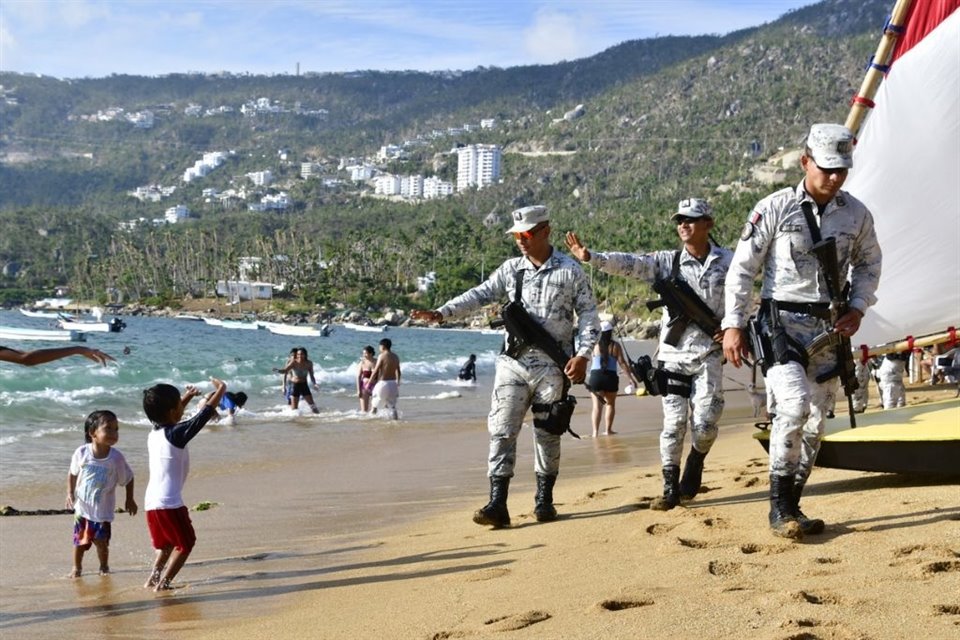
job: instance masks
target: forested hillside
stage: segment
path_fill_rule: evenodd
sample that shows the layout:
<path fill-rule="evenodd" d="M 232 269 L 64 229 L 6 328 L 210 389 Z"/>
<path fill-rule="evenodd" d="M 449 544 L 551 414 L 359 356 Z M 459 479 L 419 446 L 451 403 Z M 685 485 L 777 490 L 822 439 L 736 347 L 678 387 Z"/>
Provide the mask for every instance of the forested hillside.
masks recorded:
<path fill-rule="evenodd" d="M 798 148 L 811 121 L 842 121 L 883 25 L 887 1 L 827 0 L 762 26 L 722 36 L 672 37 L 626 42 L 590 58 L 553 65 L 440 73 L 357 73 L 292 76 L 181 75 L 68 80 L 1 73 L 0 128 L 0 258 L 3 293 L 13 299 L 66 284 L 87 297 L 164 300 L 211 293 L 215 280 L 235 276 L 239 256 L 261 256 L 261 279 L 286 284 L 292 303 L 310 307 L 342 302 L 357 308 L 430 304 L 474 284 L 514 250 L 498 224 L 483 225 L 490 213 L 504 215 L 517 206 L 543 202 L 554 212 L 556 230 L 576 229 L 592 247 L 646 251 L 676 246 L 675 230 L 666 215 L 681 196 L 709 197 L 718 213 L 717 239 L 731 246 L 751 204 L 775 186 L 755 181 L 753 170 L 784 149 Z M 369 185 L 351 183 L 340 168 L 342 158 L 373 158 L 381 146 L 415 140 L 405 159 L 383 163 L 382 170 L 456 179 L 456 145 L 490 142 L 504 147 L 502 183 L 417 204 L 372 198 Z M 283 212 L 256 212 L 207 200 L 203 190 L 249 189 L 248 172 L 270 170 L 275 180 L 263 193 L 288 192 L 294 206 Z M 615 310 L 639 314 L 646 294 L 637 284 L 594 274 L 598 297 Z M 187 205 L 195 218 L 177 224 L 118 231 L 119 222 L 156 218 L 175 203 Z M 226 164 L 196 183 L 183 183 L 183 171 L 209 150 L 230 152 Z M 127 193 L 144 185 L 176 185 L 175 194 L 159 202 L 140 202 Z M 437 287 L 424 298 L 411 301 L 418 275 L 437 271 Z M 129 119 L 105 117 L 120 108 L 123 114 L 150 114 L 152 127 L 137 128 Z M 264 97 L 276 109 L 245 116 L 240 107 Z M 302 179 L 303 162 L 315 163 L 325 179 Z M 562 114 L 583 103 L 583 117 L 564 121 Z M 483 119 L 495 119 L 495 128 L 461 127 Z M 800 177 L 795 169 L 783 177 L 790 184 Z"/>

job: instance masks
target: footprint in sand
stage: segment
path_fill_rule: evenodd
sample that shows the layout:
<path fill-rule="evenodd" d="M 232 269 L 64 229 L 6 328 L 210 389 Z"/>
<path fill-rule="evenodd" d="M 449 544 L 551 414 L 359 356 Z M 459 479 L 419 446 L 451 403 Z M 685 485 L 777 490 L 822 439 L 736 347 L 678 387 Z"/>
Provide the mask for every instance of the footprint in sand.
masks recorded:
<path fill-rule="evenodd" d="M 677 538 L 677 541 L 680 545 L 688 548 L 701 549 L 707 548 L 711 546 L 709 543 L 702 541 L 690 539 L 682 538 Z"/>
<path fill-rule="evenodd" d="M 596 604 L 597 608 L 606 611 L 619 611 L 653 605 L 654 601 L 651 599 L 607 599 Z"/>
<path fill-rule="evenodd" d="M 484 622 L 488 629 L 494 631 L 516 631 L 533 625 L 551 618 L 550 614 L 543 611 L 534 610 L 518 614 L 514 614 L 491 619 Z"/>
<path fill-rule="evenodd" d="M 842 603 L 842 599 L 833 594 L 827 593 L 814 593 L 806 591 L 800 591 L 793 594 L 795 599 L 811 604 L 819 605 L 828 604 L 836 605 Z"/>
<path fill-rule="evenodd" d="M 471 574 L 466 577 L 466 582 L 479 582 L 503 577 L 511 573 L 511 570 L 506 568 L 491 568 L 478 571 Z"/>
<path fill-rule="evenodd" d="M 746 487 L 753 487 L 759 484 L 761 480 L 757 477 L 751 477 L 746 482 L 745 481 L 743 486 Z"/>
<path fill-rule="evenodd" d="M 753 543 L 741 543 L 739 547 L 740 552 L 746 555 L 760 553 L 765 555 L 778 554 L 794 548 L 796 547 L 793 545 L 769 545 Z"/>
<path fill-rule="evenodd" d="M 837 564 L 843 561 L 839 558 L 823 557 L 818 557 L 813 559 L 813 562 L 820 564 Z"/>
<path fill-rule="evenodd" d="M 462 631 L 442 631 L 433 634 L 428 637 L 428 640 L 445 640 L 468 637 L 475 634 L 470 632 Z"/>
<path fill-rule="evenodd" d="M 952 560 L 950 561 L 939 561 L 927 563 L 923 568 L 923 573 L 926 575 L 930 575 L 942 573 L 947 573 L 960 572 L 960 560 Z"/>
<path fill-rule="evenodd" d="M 960 616 L 960 605 L 935 605 L 933 608 L 935 615 L 953 615 Z"/>
<path fill-rule="evenodd" d="M 651 535 L 661 535 L 667 533 L 678 525 L 674 524 L 656 523 L 646 527 L 645 531 Z"/>

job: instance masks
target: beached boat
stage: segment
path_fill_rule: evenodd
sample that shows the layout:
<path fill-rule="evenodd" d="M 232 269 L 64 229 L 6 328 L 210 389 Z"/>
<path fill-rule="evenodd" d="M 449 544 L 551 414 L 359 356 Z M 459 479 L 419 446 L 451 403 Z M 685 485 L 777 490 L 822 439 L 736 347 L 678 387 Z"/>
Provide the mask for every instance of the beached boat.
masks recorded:
<path fill-rule="evenodd" d="M 343 327 L 357 331 L 364 332 L 384 332 L 388 329 L 386 325 L 363 325 L 352 323 L 343 323 Z"/>
<path fill-rule="evenodd" d="M 126 328 L 126 324 L 120 319 L 115 317 L 108 322 L 101 322 L 83 321 L 64 318 L 61 318 L 58 324 L 62 329 L 86 332 L 107 332 L 118 333 Z"/>
<path fill-rule="evenodd" d="M 816 466 L 842 469 L 932 475 L 960 476 L 960 398 L 887 410 L 879 410 L 857 415 L 857 428 L 848 428 L 844 415 L 828 422 L 825 435 L 815 462 Z M 769 451 L 769 432 L 765 430 L 753 436 Z"/>
<path fill-rule="evenodd" d="M 73 330 L 53 330 L 31 329 L 15 327 L 0 326 L 0 340 L 19 341 L 85 341 L 85 337 L 82 332 Z"/>
<path fill-rule="evenodd" d="M 271 333 L 279 335 L 293 336 L 320 337 L 321 333 L 320 329 L 312 325 L 288 325 L 280 323 L 264 323 L 265 328 Z"/>
<path fill-rule="evenodd" d="M 222 320 L 220 324 L 223 328 L 239 330 L 259 330 L 264 328 L 262 323 L 257 322 L 230 320 Z"/>
<path fill-rule="evenodd" d="M 960 272 L 960 254 L 955 243 L 932 238 L 960 238 L 960 202 L 956 197 L 956 177 L 960 172 L 960 129 L 956 115 L 960 108 L 960 76 L 957 72 L 957 53 L 960 40 L 960 13 L 956 3 L 898 0 L 846 124 L 857 140 L 853 166 L 843 188 L 870 208 L 883 254 L 883 269 L 876 304 L 870 308 L 853 340 L 855 357 L 911 352 L 928 345 L 955 342 L 960 321 L 960 287 L 955 286 L 955 275 Z M 857 415 L 855 429 L 840 419 L 830 421 L 815 464 L 837 468 L 919 474 L 960 474 L 960 399 Z M 867 110 L 875 110 L 860 130 Z M 761 445 L 768 446 L 765 435 L 760 434 Z M 895 185 L 910 185 L 910 189 L 899 189 Z"/>

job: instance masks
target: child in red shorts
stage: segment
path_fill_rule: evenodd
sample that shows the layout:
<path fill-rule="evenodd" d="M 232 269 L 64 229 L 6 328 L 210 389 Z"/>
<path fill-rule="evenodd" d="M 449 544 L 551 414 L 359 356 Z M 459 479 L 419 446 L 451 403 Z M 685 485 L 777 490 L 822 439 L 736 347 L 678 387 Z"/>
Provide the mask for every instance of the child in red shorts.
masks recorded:
<path fill-rule="evenodd" d="M 186 406 L 200 392 L 190 384 L 182 396 L 177 388 L 167 384 L 159 384 L 144 391 L 143 404 L 144 411 L 154 428 L 148 437 L 148 448 L 150 476 L 145 495 L 145 505 L 148 527 L 156 554 L 151 574 L 144 587 L 160 591 L 170 589 L 170 583 L 185 563 L 196 541 L 196 536 L 182 497 L 182 491 L 189 469 L 188 443 L 216 413 L 216 409 L 226 389 L 226 385 L 218 379 L 210 378 L 215 390 L 206 396 L 197 414 L 181 422 Z"/>
<path fill-rule="evenodd" d="M 119 429 L 116 415 L 110 411 L 93 411 L 87 418 L 84 425 L 86 443 L 77 449 L 72 456 L 67 485 L 66 507 L 74 510 L 74 541 L 73 568 L 69 577 L 78 578 L 82 572 L 82 560 L 86 551 L 95 545 L 100 564 L 99 573 L 104 576 L 109 573 L 109 543 L 111 536 L 111 523 L 114 518 L 117 485 L 126 487 L 125 509 L 131 516 L 137 513 L 138 506 L 134 499 L 134 475 L 122 453 L 113 446 L 118 442 Z"/>

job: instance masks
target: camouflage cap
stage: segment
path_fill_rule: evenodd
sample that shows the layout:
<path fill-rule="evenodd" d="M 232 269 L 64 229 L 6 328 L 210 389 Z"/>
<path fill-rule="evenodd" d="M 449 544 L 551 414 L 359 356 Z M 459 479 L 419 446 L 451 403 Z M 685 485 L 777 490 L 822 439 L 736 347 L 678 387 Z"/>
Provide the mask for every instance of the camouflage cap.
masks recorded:
<path fill-rule="evenodd" d="M 534 205 L 521 208 L 513 211 L 511 215 L 514 223 L 505 233 L 527 232 L 532 229 L 540 223 L 549 221 L 549 217 L 546 207 L 542 205 Z"/>
<path fill-rule="evenodd" d="M 813 160 L 817 166 L 823 169 L 840 169 L 852 167 L 853 163 L 852 153 L 854 136 L 846 126 L 837 124 L 820 123 L 812 125 L 806 143 L 808 154 Z"/>
<path fill-rule="evenodd" d="M 713 218 L 712 208 L 705 200 L 694 198 L 682 199 L 678 204 L 677 212 L 671 216 L 671 220 L 675 222 L 681 217 L 691 218 L 695 219 L 702 218 Z"/>

